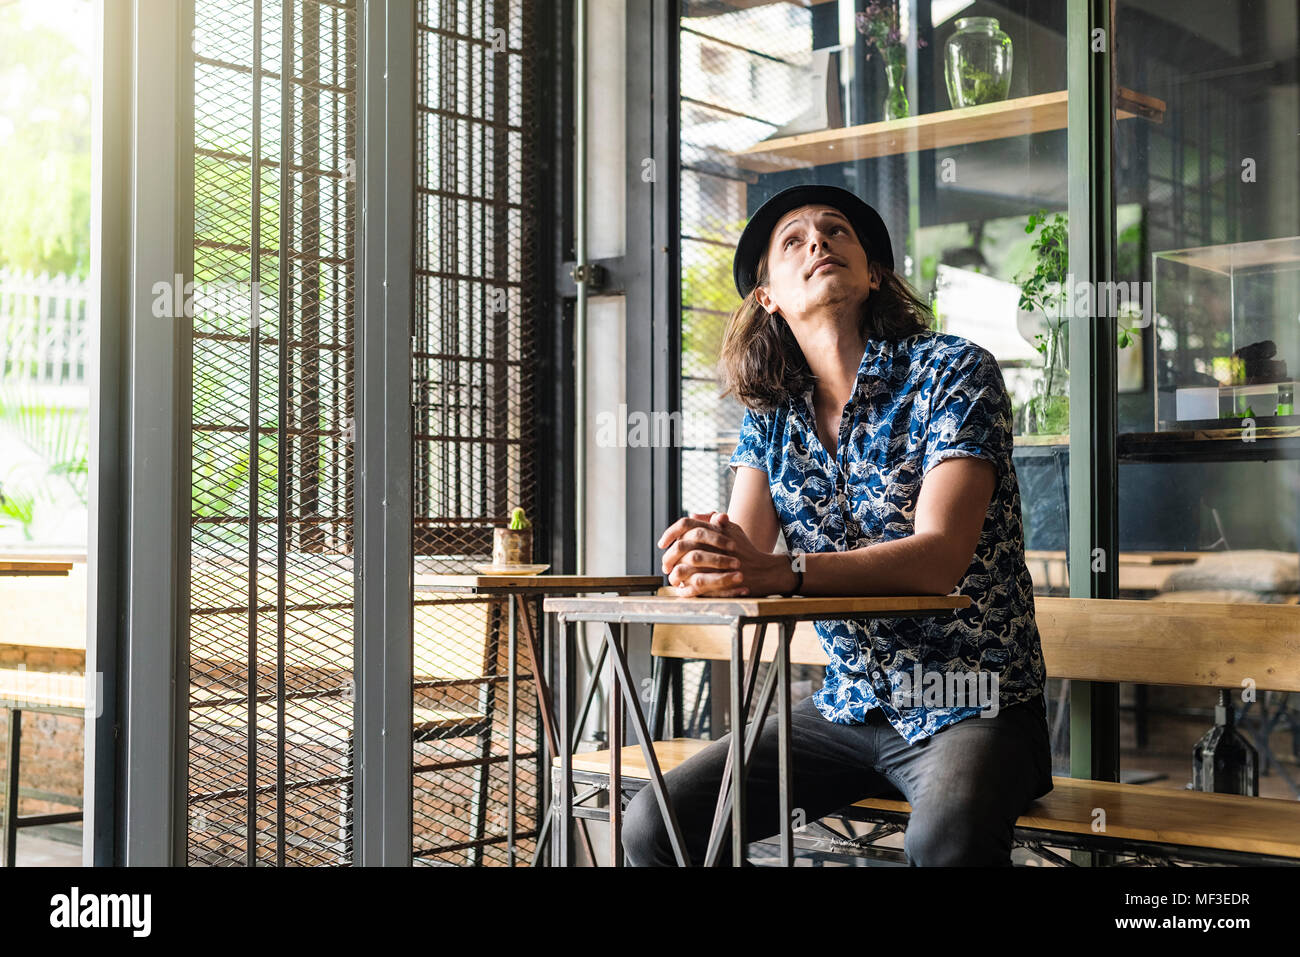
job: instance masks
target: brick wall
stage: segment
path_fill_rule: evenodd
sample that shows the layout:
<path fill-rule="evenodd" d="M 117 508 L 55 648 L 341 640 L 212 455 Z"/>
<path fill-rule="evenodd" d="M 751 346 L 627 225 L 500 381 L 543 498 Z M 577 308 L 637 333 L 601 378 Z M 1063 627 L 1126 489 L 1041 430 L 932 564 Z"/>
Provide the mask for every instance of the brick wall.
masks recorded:
<path fill-rule="evenodd" d="M 22 718 L 19 814 L 24 815 L 61 812 L 80 808 L 83 794 L 84 722 L 78 717 L 25 711 Z M 8 711 L 3 711 L 0 723 L 0 763 L 7 775 L 9 724 Z"/>
<path fill-rule="evenodd" d="M 78 562 L 67 577 L 0 577 L 0 668 L 84 676 L 85 651 L 86 566 Z M 85 724 L 82 717 L 23 711 L 20 795 L 20 814 L 56 813 L 80 808 L 83 795 L 84 736 Z M 9 710 L 0 709 L 0 774 L 7 775 Z"/>

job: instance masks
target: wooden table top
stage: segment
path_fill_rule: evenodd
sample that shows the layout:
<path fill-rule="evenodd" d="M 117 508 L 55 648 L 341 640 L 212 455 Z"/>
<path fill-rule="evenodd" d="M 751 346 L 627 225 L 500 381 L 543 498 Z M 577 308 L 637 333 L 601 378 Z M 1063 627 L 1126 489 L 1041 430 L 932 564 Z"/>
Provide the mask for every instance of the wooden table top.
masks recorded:
<path fill-rule="evenodd" d="M 414 578 L 414 590 L 418 592 L 508 592 L 525 591 L 554 594 L 611 591 L 647 591 L 657 589 L 664 584 L 663 576 L 633 576 L 543 575 L 494 575 L 416 574 Z"/>
<path fill-rule="evenodd" d="M 1215 553 L 1198 551 L 1125 551 L 1120 553 L 1119 564 L 1142 565 L 1189 564 L 1196 562 L 1200 557 Z M 1028 559 L 1064 561 L 1067 553 L 1063 550 L 1035 550 L 1027 549 L 1024 556 Z"/>
<path fill-rule="evenodd" d="M 1117 564 L 1119 593 L 1141 593 L 1162 591 L 1167 578 L 1174 569 L 1195 563 L 1201 556 L 1215 553 L 1189 551 L 1143 551 L 1121 553 Z M 1069 583 L 1066 571 L 1066 552 L 1062 550 L 1026 550 L 1025 559 L 1036 586 L 1052 589 L 1068 589 Z"/>
<path fill-rule="evenodd" d="M 70 573 L 73 563 L 69 561 L 39 560 L 25 559 L 17 560 L 0 558 L 0 575 L 9 576 L 66 576 Z"/>
<path fill-rule="evenodd" d="M 709 620 L 728 622 L 742 618 L 750 620 L 814 620 L 855 618 L 930 617 L 970 606 L 970 596 L 952 596 L 745 597 L 733 598 L 651 596 L 547 598 L 543 608 L 570 620 L 687 623 Z"/>

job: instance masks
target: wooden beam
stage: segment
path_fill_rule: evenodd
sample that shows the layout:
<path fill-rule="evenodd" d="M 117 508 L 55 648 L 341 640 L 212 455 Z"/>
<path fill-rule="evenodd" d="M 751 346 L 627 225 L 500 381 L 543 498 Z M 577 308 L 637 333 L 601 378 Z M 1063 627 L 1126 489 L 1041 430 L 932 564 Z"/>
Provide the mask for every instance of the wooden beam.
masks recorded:
<path fill-rule="evenodd" d="M 1138 682 L 1147 684 L 1238 689 L 1247 678 L 1260 690 L 1300 691 L 1300 606 L 1274 604 L 1116 600 L 1037 597 L 1036 614 L 1047 671 L 1051 677 L 1104 682 Z"/>
<path fill-rule="evenodd" d="M 1260 690 L 1300 691 L 1300 607 L 1293 604 L 1259 604 L 1088 599 L 1036 597 L 1036 616 L 1048 675 L 1054 678 L 1194 687 L 1237 688 L 1249 677 Z M 700 660 L 729 660 L 730 646 L 727 627 L 718 625 L 655 625 L 651 653 L 660 657 Z M 791 649 L 792 663 L 822 666 L 828 662 L 811 621 L 797 624 Z M 761 661 L 771 661 L 774 641 L 768 636 Z"/>

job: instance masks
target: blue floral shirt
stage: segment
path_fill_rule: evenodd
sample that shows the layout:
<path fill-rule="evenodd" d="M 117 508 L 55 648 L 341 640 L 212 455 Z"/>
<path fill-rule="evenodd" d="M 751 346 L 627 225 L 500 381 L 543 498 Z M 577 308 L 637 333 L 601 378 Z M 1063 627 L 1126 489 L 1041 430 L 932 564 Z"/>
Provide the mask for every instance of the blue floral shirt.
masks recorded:
<path fill-rule="evenodd" d="M 916 502 L 924 475 L 939 462 L 958 456 L 982 457 L 996 464 L 998 480 L 971 563 L 953 593 L 971 596 L 970 607 L 943 616 L 858 622 L 822 621 L 815 626 L 830 662 L 815 704 L 828 721 L 845 724 L 863 723 L 870 709 L 880 707 L 893 727 L 911 744 L 951 724 L 981 713 L 976 706 L 925 707 L 962 699 L 927 697 L 913 679 L 933 673 L 996 672 L 999 709 L 1042 695 L 1046 677 L 1036 622 L 1031 578 L 1025 563 L 1020 493 L 1012 459 L 1011 404 L 997 360 L 985 349 L 962 337 L 928 331 L 895 341 L 868 340 L 853 392 L 841 420 L 836 454 L 832 457 L 817 438 L 812 389 L 770 413 L 746 412 L 731 467 L 746 466 L 766 472 L 788 549 L 806 552 L 844 551 L 912 535 Z M 983 687 L 992 690 L 992 676 L 985 677 Z"/>

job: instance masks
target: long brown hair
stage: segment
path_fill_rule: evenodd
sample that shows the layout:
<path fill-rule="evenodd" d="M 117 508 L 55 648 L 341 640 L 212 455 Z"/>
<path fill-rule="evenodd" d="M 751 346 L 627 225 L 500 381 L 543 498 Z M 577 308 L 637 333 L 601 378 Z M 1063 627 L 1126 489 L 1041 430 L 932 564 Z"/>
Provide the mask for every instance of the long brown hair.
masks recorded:
<path fill-rule="evenodd" d="M 724 388 L 722 395 L 734 394 L 746 406 L 759 412 L 769 412 L 782 405 L 792 396 L 804 393 L 816 381 L 785 317 L 767 311 L 756 299 L 756 288 L 769 282 L 767 251 L 760 258 L 757 268 L 757 283 L 729 318 L 723 337 L 719 367 Z M 881 266 L 881 286 L 871 292 L 862 310 L 860 329 L 863 338 L 897 340 L 928 330 L 933 317 L 928 306 L 907 283 L 892 270 Z"/>

